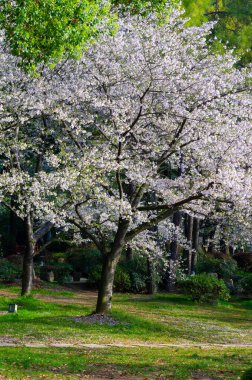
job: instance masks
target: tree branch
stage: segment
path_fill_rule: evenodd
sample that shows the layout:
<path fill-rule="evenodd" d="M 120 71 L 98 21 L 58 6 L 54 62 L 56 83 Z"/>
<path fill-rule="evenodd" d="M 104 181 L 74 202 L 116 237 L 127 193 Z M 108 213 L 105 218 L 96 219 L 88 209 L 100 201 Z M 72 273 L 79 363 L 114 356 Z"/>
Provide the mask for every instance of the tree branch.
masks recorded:
<path fill-rule="evenodd" d="M 191 202 L 192 200 L 196 200 L 202 198 L 204 194 L 202 193 L 203 189 L 197 194 L 193 195 L 185 199 L 175 203 L 172 205 L 163 205 L 163 208 L 156 209 L 160 206 L 149 206 L 149 210 L 153 210 L 155 211 L 164 209 L 163 210 L 165 211 L 160 212 L 157 216 L 147 222 L 145 222 L 140 225 L 127 233 L 125 240 L 127 242 L 131 241 L 132 239 L 140 233 L 150 228 L 164 220 L 170 216 L 176 211 L 178 210 L 184 205 Z M 206 188 L 203 190 L 206 190 L 210 188 L 214 183 L 215 182 L 210 182 Z"/>

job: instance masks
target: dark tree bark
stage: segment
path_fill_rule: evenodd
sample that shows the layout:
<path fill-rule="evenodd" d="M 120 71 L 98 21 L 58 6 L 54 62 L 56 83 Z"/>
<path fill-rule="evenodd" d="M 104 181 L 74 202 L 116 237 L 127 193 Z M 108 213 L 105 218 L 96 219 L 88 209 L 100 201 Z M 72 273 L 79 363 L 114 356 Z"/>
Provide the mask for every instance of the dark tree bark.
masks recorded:
<path fill-rule="evenodd" d="M 156 290 L 155 275 L 155 270 L 153 262 L 148 256 L 147 258 L 147 271 L 148 275 L 147 286 L 147 293 L 150 294 L 155 294 Z"/>
<path fill-rule="evenodd" d="M 215 249 L 215 246 L 213 240 L 215 234 L 216 228 L 216 226 L 212 226 L 208 235 L 209 241 L 208 247 L 207 251 L 210 253 L 214 253 Z"/>
<path fill-rule="evenodd" d="M 113 285 L 116 266 L 120 257 L 121 252 L 119 250 L 114 256 L 111 252 L 104 255 L 103 260 L 102 272 L 100 285 L 98 293 L 98 296 L 96 308 L 96 313 L 100 314 L 104 314 L 108 313 L 111 309 L 112 305 Z"/>
<path fill-rule="evenodd" d="M 9 245 L 8 250 L 10 254 L 15 254 L 16 252 L 17 234 L 17 218 L 14 212 L 12 211 L 10 211 L 9 226 Z"/>
<path fill-rule="evenodd" d="M 26 244 L 26 250 L 23 257 L 23 265 L 22 284 L 22 288 L 21 295 L 29 295 L 32 289 L 33 275 L 33 262 L 35 243 L 33 237 L 33 223 L 31 214 L 28 214 L 28 215 L 25 219 Z"/>
<path fill-rule="evenodd" d="M 33 229 L 33 217 L 31 211 L 25 219 L 25 224 L 26 244 L 26 248 L 25 252 L 23 256 L 23 265 L 22 282 L 22 286 L 21 295 L 28 295 L 31 293 L 34 277 L 35 279 L 34 262 L 35 250 L 35 246 L 38 240 L 44 236 L 52 228 L 53 224 L 50 222 L 46 222 L 38 228 L 38 229 L 34 234 Z"/>
<path fill-rule="evenodd" d="M 230 257 L 231 253 L 230 255 L 230 248 L 228 236 L 228 228 L 226 227 L 224 227 L 224 234 L 223 238 L 220 239 L 220 251 L 226 255 L 226 256 Z"/>
<path fill-rule="evenodd" d="M 180 209 L 186 204 L 187 204 L 194 200 L 202 198 L 203 194 L 201 191 L 171 205 L 155 205 L 139 206 L 147 186 L 143 185 L 135 189 L 129 198 L 131 203 L 132 210 L 146 210 L 144 211 L 155 210 L 158 214 L 149 220 L 142 223 L 128 232 L 130 222 L 121 218 L 119 221 L 118 228 L 110 250 L 104 249 L 106 246 L 105 242 L 99 240 L 91 233 L 85 229 L 85 232 L 89 238 L 93 241 L 104 257 L 101 280 L 98 295 L 96 309 L 96 313 L 102 314 L 110 312 L 112 301 L 113 285 L 116 266 L 120 258 L 122 251 L 126 244 L 130 243 L 136 236 L 142 232 L 152 228 L 162 221 L 173 215 L 173 221 L 176 227 L 180 225 L 181 217 Z M 174 291 L 176 282 L 176 273 L 178 261 L 178 242 L 176 236 L 170 245 L 171 247 L 170 270 L 168 281 L 166 276 L 167 287 L 169 291 Z M 117 173 L 117 179 L 119 191 L 122 195 L 123 189 L 120 178 L 120 173 Z M 74 220 L 71 222 L 83 230 L 82 226 Z M 207 189 L 212 186 L 212 182 L 205 187 Z M 78 212 L 78 208 L 77 213 L 81 221 L 82 219 Z"/>
<path fill-rule="evenodd" d="M 170 292 L 174 292 L 175 291 L 176 283 L 176 274 L 178 261 L 179 257 L 178 248 L 179 246 L 177 237 L 175 236 L 170 245 L 170 250 L 169 271 L 168 280 L 167 284 L 168 286 L 167 290 Z M 181 212 L 178 211 L 174 213 L 173 218 L 173 222 L 176 227 L 179 227 L 181 222 Z"/>
<path fill-rule="evenodd" d="M 98 297 L 96 307 L 96 313 L 101 314 L 106 314 L 111 310 L 112 304 L 113 286 L 116 267 L 121 255 L 123 249 L 125 245 L 125 237 L 128 230 L 129 225 L 129 221 L 120 219 L 119 224 L 116 235 L 110 251 L 106 253 L 103 253 L 103 260 L 102 273 L 100 285 L 98 293 Z"/>
<path fill-rule="evenodd" d="M 193 226 L 193 217 L 189 215 L 185 215 L 185 236 L 187 240 L 189 248 L 188 246 L 188 248 L 184 250 L 184 255 L 186 262 L 186 271 L 188 275 L 191 275 L 192 269 L 192 246 Z"/>
<path fill-rule="evenodd" d="M 128 246 L 126 250 L 126 260 L 129 262 L 133 260 L 133 251 L 131 246 Z"/>
<path fill-rule="evenodd" d="M 192 255 L 191 272 L 194 273 L 195 271 L 195 267 L 197 263 L 197 251 L 199 247 L 199 232 L 200 222 L 198 218 L 194 217 L 193 220 L 193 229 L 192 244 L 193 252 L 192 250 Z"/>

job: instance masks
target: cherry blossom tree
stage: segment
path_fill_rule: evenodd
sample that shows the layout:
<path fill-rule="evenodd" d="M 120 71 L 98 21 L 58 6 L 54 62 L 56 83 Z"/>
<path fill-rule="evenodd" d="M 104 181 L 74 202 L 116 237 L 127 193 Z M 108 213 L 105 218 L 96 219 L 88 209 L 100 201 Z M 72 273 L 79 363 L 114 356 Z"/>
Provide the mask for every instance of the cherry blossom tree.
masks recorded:
<path fill-rule="evenodd" d="M 58 135 L 56 127 L 52 128 L 52 124 L 46 114 L 46 94 L 42 98 L 38 86 L 38 80 L 20 71 L 18 60 L 6 51 L 2 40 L 0 46 L 0 159 L 1 168 L 0 175 L 0 203 L 23 220 L 25 233 L 24 239 L 26 247 L 23 260 L 22 295 L 30 294 L 32 286 L 33 274 L 33 260 L 35 253 L 35 245 L 52 227 L 59 215 L 59 210 L 64 202 L 60 195 L 61 184 L 64 188 L 64 166 L 60 166 L 60 148 L 57 143 Z"/>
<path fill-rule="evenodd" d="M 217 204 L 229 205 L 242 200 L 244 206 L 248 206 L 248 199 L 243 193 L 248 191 L 250 179 L 247 170 L 247 164 L 251 158 L 251 150 L 249 144 L 251 140 L 251 97 L 249 93 L 251 78 L 249 70 L 238 70 L 234 68 L 235 60 L 230 52 L 220 56 L 212 54 L 206 43 L 206 38 L 212 27 L 210 23 L 198 28 L 186 28 L 175 10 L 166 23 L 159 23 L 154 15 L 146 19 L 131 17 L 121 20 L 118 33 L 113 37 L 105 36 L 85 53 L 81 61 L 69 63 L 54 73 L 49 84 L 55 118 L 65 126 L 65 132 L 71 135 L 76 146 L 69 156 L 68 164 L 77 175 L 75 184 L 70 188 L 72 206 L 69 210 L 68 220 L 80 230 L 83 237 L 91 240 L 101 252 L 104 260 L 96 313 L 108 312 L 111 307 L 114 273 L 122 251 L 128 245 L 141 244 L 150 250 L 152 238 L 152 229 L 179 210 L 197 215 L 206 215 L 215 209 Z"/>
<path fill-rule="evenodd" d="M 238 70 L 233 67 L 235 60 L 230 52 L 220 56 L 212 54 L 205 41 L 213 25 L 206 24 L 198 28 L 186 28 L 178 11 L 174 11 L 165 24 L 153 14 L 144 19 L 140 17 L 126 17 L 119 21 L 119 30 L 115 36 L 104 35 L 84 53 L 80 61 L 66 61 L 50 72 L 45 68 L 39 78 L 34 78 L 25 85 L 16 83 L 17 93 L 13 97 L 12 84 L 17 78 L 11 68 L 9 75 L 10 84 L 9 91 L 14 103 L 13 108 L 18 115 L 33 115 L 33 111 L 43 122 L 43 114 L 51 134 L 54 126 L 56 133 L 52 149 L 47 150 L 53 171 L 44 170 L 41 174 L 33 174 L 32 178 L 48 178 L 48 186 L 41 186 L 42 179 L 36 184 L 35 189 L 44 189 L 34 204 L 36 209 L 49 217 L 49 208 L 62 222 L 71 223 L 79 231 L 81 238 L 91 240 L 103 255 L 103 265 L 96 313 L 107 313 L 111 308 L 114 274 L 122 251 L 129 245 L 151 251 L 160 252 L 154 229 L 180 210 L 193 215 L 206 215 L 215 210 L 217 204 L 224 204 L 229 208 L 234 203 L 249 207 L 249 196 L 243 197 L 249 190 L 250 178 L 246 165 L 252 157 L 250 148 L 251 134 L 251 97 L 250 92 L 251 74 L 248 69 Z M 63 202 L 53 202 L 55 190 L 58 186 Z M 3 117 L 7 117 L 8 104 L 2 100 Z M 11 188 L 11 184 L 2 177 L 3 187 Z M 22 120 L 21 124 L 29 127 L 28 119 Z M 68 206 L 62 213 L 64 201 Z M 54 149 L 58 143 L 59 151 Z M 16 169 L 14 179 L 18 178 Z"/>

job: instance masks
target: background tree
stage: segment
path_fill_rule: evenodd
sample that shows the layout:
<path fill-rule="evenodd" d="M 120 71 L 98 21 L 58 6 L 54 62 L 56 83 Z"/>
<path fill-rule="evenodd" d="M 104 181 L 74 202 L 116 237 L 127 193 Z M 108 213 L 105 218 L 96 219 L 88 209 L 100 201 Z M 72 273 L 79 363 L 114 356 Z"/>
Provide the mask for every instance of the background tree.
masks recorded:
<path fill-rule="evenodd" d="M 29 294 L 32 286 L 33 268 L 33 261 L 36 243 L 46 234 L 56 220 L 54 208 L 62 204 L 59 192 L 63 178 L 62 171 L 64 167 L 60 163 L 60 151 L 57 142 L 57 133 L 56 124 L 52 129 L 52 124 L 46 115 L 47 95 L 39 86 L 39 80 L 21 71 L 18 65 L 18 60 L 6 51 L 2 40 L 0 46 L 0 104 L 0 149 L 1 153 L 0 160 L 1 169 L 0 174 L 0 203 L 20 220 L 23 221 L 23 243 L 25 247 L 23 258 L 22 294 Z"/>
<path fill-rule="evenodd" d="M 35 72 L 40 63 L 52 66 L 63 59 L 68 58 L 79 58 L 87 44 L 94 41 L 104 27 L 108 29 L 113 25 L 113 15 L 110 15 L 110 3 L 98 0 L 89 0 L 85 1 L 73 0 L 64 0 L 60 1 L 48 0 L 39 1 L 33 0 L 20 0 L 10 1 L 1 1 L 0 10 L 0 28 L 4 30 L 5 34 L 5 41 L 10 48 L 12 54 L 21 58 L 20 64 L 25 68 Z"/>
<path fill-rule="evenodd" d="M 186 11 L 185 16 L 190 17 L 189 25 L 199 25 L 203 22 L 210 21 L 215 21 L 216 23 L 212 32 L 213 45 L 219 50 L 223 50 L 223 44 L 234 49 L 237 55 L 241 57 L 240 64 L 245 65 L 252 61 L 252 5 L 251 1 L 241 0 L 234 1 L 230 0 L 217 0 L 213 1 L 209 0 L 199 0 L 193 1 L 187 0 L 183 0 L 183 5 Z"/>

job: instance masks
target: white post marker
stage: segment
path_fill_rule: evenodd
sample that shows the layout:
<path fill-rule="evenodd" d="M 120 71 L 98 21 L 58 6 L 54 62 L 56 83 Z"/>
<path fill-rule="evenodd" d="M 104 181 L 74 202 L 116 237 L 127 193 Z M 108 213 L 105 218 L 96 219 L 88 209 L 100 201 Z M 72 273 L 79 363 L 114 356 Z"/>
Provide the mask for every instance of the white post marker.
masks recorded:
<path fill-rule="evenodd" d="M 10 313 L 16 313 L 17 311 L 18 305 L 16 304 L 9 304 L 8 311 Z"/>

